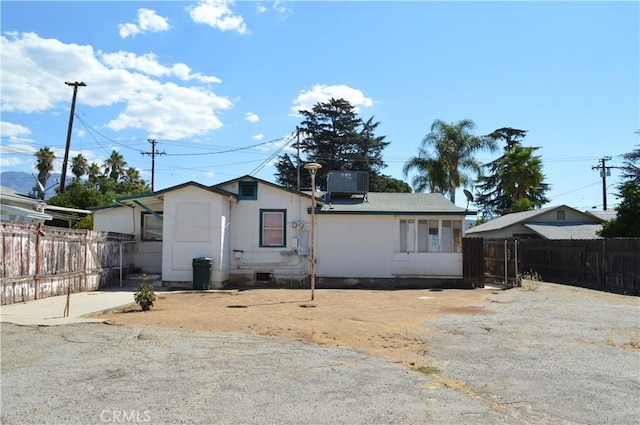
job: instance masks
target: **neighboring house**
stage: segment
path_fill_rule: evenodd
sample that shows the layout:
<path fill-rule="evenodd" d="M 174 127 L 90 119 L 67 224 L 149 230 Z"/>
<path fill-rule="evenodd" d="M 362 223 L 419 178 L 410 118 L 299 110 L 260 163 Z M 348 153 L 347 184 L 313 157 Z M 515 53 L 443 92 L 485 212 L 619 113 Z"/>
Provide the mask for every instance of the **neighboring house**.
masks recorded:
<path fill-rule="evenodd" d="M 18 193 L 12 189 L 0 185 L 0 206 L 1 220 L 24 223 L 43 223 L 54 218 L 52 215 L 44 212 L 45 202 L 40 200 L 29 197 Z"/>
<path fill-rule="evenodd" d="M 81 219 L 92 212 L 88 210 L 62 207 L 49 205 L 44 201 L 20 194 L 12 189 L 0 186 L 1 190 L 0 196 L 1 212 L 1 220 L 26 223 L 41 223 L 48 224 L 45 222 L 55 219 L 63 220 L 68 223 L 68 227 L 72 227 L 72 223 Z"/>
<path fill-rule="evenodd" d="M 191 284 L 193 277 L 193 258 L 207 257 L 213 260 L 212 287 L 261 283 L 294 286 L 308 286 L 311 219 L 311 193 L 287 189 L 249 175 L 209 187 L 193 182 L 186 183 L 153 193 L 116 199 L 117 205 L 94 209 L 94 229 L 135 235 L 137 241 L 133 256 L 134 266 L 148 273 L 161 273 L 164 284 Z M 457 282 L 462 280 L 462 251 L 463 223 L 466 216 L 475 214 L 453 204 L 440 194 L 369 193 L 365 190 L 332 190 L 358 173 L 338 173 L 328 193 L 316 193 L 316 275 L 319 286 L 345 286 L 399 283 L 398 278 Z"/>
<path fill-rule="evenodd" d="M 508 214 L 471 228 L 466 231 L 467 237 L 502 238 L 531 238 L 554 239 L 594 239 L 600 237 L 596 234 L 602 227 L 603 218 L 594 212 L 583 212 L 564 205 L 549 207 Z"/>

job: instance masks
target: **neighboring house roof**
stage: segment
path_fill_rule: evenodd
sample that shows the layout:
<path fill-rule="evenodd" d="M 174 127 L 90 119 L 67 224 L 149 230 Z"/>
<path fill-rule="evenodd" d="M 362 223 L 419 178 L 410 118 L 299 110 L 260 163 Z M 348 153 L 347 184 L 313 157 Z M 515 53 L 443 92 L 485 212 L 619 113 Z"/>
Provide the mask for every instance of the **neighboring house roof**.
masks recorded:
<path fill-rule="evenodd" d="M 476 211 L 469 211 L 452 203 L 441 194 L 437 193 L 395 193 L 369 192 L 366 196 L 356 195 L 344 198 L 333 197 L 330 202 L 326 202 L 318 213 L 323 214 L 373 214 L 384 215 L 388 214 L 405 215 L 413 214 L 444 215 L 475 215 Z"/>
<path fill-rule="evenodd" d="M 52 220 L 53 218 L 51 215 L 32 209 L 5 204 L 2 204 L 0 207 L 3 213 L 6 213 L 10 215 L 23 216 L 32 219 L 44 221 Z"/>
<path fill-rule="evenodd" d="M 466 231 L 467 234 L 479 233 L 489 231 L 499 230 L 515 224 L 535 222 L 536 217 L 553 210 L 560 209 L 568 209 L 573 210 L 581 214 L 586 214 L 565 205 L 561 205 L 559 206 L 543 208 L 520 212 L 507 214 L 471 228 Z"/>
<path fill-rule="evenodd" d="M 551 223 L 547 224 L 543 223 L 525 223 L 524 226 L 529 228 L 542 237 L 546 239 L 594 239 L 594 235 L 597 235 L 597 232 L 602 229 L 602 224 L 569 223 L 563 224 Z"/>
<path fill-rule="evenodd" d="M 14 215 L 18 217 L 26 217 L 30 220 L 47 221 L 53 219 L 52 215 L 45 213 L 43 209 L 46 204 L 44 201 L 23 195 L 8 187 L 0 186 L 0 208 L 2 212 L 8 215 Z"/>
<path fill-rule="evenodd" d="M 604 221 L 614 220 L 617 216 L 617 211 L 615 210 L 600 211 L 594 210 L 590 210 L 585 213 L 596 217 Z"/>
<path fill-rule="evenodd" d="M 598 238 L 597 233 L 602 227 L 603 219 L 594 214 L 589 214 L 564 205 L 550 207 L 515 213 L 507 214 L 467 230 L 466 234 L 471 236 L 487 234 L 496 234 L 491 232 L 502 232 L 506 235 L 517 233 L 522 233 L 522 226 L 530 230 L 535 234 L 545 239 L 591 239 Z M 556 210 L 573 211 L 567 215 L 567 221 L 549 221 L 550 217 Z"/>

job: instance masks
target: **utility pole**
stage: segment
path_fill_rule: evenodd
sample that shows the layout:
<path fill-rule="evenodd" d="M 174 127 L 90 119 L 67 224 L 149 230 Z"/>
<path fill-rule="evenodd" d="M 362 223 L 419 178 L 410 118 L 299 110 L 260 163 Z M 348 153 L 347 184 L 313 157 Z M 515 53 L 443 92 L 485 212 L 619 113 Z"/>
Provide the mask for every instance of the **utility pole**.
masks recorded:
<path fill-rule="evenodd" d="M 606 166 L 606 161 L 610 161 L 612 159 L 610 155 L 599 159 L 600 165 L 592 166 L 592 170 L 595 169 L 600 169 L 600 174 L 602 178 L 602 185 L 603 207 L 603 211 L 607 211 L 607 204 L 606 183 L 606 179 L 607 175 L 610 175 L 610 169 L 615 167 L 610 166 Z"/>
<path fill-rule="evenodd" d="M 75 107 L 76 100 L 78 87 L 84 87 L 87 85 L 83 82 L 74 82 L 72 83 L 67 81 L 65 84 L 74 88 L 73 93 L 69 122 L 63 163 L 59 188 L 59 193 L 64 193 L 66 181 L 66 173 L 67 169 L 69 152 L 70 148 L 71 137 Z"/>
<path fill-rule="evenodd" d="M 152 147 L 151 152 L 141 152 L 142 155 L 150 155 L 152 159 L 152 167 L 151 188 L 152 192 L 154 192 L 154 186 L 155 164 L 155 156 L 158 155 L 164 155 L 165 153 L 164 151 L 162 152 L 157 151 L 155 147 L 156 143 L 156 139 L 148 139 L 148 142 L 151 143 Z"/>
<path fill-rule="evenodd" d="M 300 130 L 297 126 L 296 128 L 297 136 L 297 141 L 296 145 L 297 151 L 297 190 L 300 191 L 301 189 L 300 160 Z"/>

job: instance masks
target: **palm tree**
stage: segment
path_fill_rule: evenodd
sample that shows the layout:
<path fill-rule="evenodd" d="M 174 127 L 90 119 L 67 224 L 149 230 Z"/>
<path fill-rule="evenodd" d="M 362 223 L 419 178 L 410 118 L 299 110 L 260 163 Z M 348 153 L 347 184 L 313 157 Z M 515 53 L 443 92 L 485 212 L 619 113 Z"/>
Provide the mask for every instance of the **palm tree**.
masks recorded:
<path fill-rule="evenodd" d="M 88 181 L 93 184 L 95 185 L 98 179 L 98 178 L 101 174 L 101 169 L 100 167 L 97 163 L 93 162 L 88 166 L 86 173 L 88 177 Z"/>
<path fill-rule="evenodd" d="M 139 182 L 140 180 L 140 171 L 135 168 L 130 167 L 126 169 L 125 174 L 125 181 L 129 183 L 135 184 Z"/>
<path fill-rule="evenodd" d="M 72 173 L 75 177 L 78 181 L 83 175 L 87 174 L 89 169 L 89 165 L 87 160 L 80 152 L 76 157 L 72 158 L 72 162 L 71 169 Z"/>
<path fill-rule="evenodd" d="M 44 199 L 46 185 L 48 180 L 51 176 L 51 172 L 53 171 L 53 163 L 56 158 L 54 153 L 50 149 L 49 147 L 43 147 L 34 154 L 37 159 L 36 168 L 38 171 L 38 177 L 37 179 L 40 184 L 35 191 L 39 199 Z"/>
<path fill-rule="evenodd" d="M 474 158 L 476 152 L 487 149 L 493 151 L 496 147 L 495 141 L 490 138 L 475 136 L 472 132 L 476 126 L 472 120 L 465 119 L 455 123 L 447 123 L 441 120 L 435 120 L 431 126 L 430 133 L 426 135 L 422 142 L 421 149 L 426 151 L 427 147 L 435 149 L 436 161 L 442 161 L 446 177 L 446 186 L 451 202 L 455 203 L 455 194 L 457 188 L 468 183 L 469 178 L 465 170 L 480 172 L 482 164 Z"/>
<path fill-rule="evenodd" d="M 439 193 L 446 194 L 448 191 L 447 166 L 443 160 L 439 158 L 433 158 L 424 148 L 419 148 L 419 153 L 416 157 L 411 157 L 405 164 L 403 168 L 403 174 L 406 179 L 410 171 L 417 171 L 418 173 L 413 177 L 411 181 L 414 191 L 419 192 L 423 192 L 427 190 L 432 193 Z"/>
<path fill-rule="evenodd" d="M 484 172 L 479 173 L 476 183 L 476 203 L 486 216 L 501 215 L 509 213 L 539 208 L 550 200 L 544 195 L 549 189 L 549 185 L 544 182 L 545 177 L 542 171 L 542 162 L 541 157 L 533 154 L 539 148 L 533 147 L 523 147 L 521 143 L 528 131 L 507 127 L 494 131 L 486 137 L 496 141 L 501 140 L 505 141 L 504 153 L 498 158 L 484 165 Z"/>
<path fill-rule="evenodd" d="M 108 174 L 111 179 L 117 182 L 119 178 L 124 172 L 127 163 L 124 159 L 122 155 L 115 150 L 113 150 L 110 156 L 104 163 L 105 169 L 105 173 Z"/>
<path fill-rule="evenodd" d="M 544 182 L 545 177 L 542 171 L 542 162 L 540 156 L 534 156 L 533 153 L 538 148 L 532 147 L 513 146 L 504 156 L 504 163 L 508 165 L 499 171 L 498 178 L 501 180 L 504 193 L 511 198 L 512 203 L 516 203 L 526 197 L 531 203 L 532 207 L 540 207 L 549 200 L 543 195 L 548 187 Z"/>

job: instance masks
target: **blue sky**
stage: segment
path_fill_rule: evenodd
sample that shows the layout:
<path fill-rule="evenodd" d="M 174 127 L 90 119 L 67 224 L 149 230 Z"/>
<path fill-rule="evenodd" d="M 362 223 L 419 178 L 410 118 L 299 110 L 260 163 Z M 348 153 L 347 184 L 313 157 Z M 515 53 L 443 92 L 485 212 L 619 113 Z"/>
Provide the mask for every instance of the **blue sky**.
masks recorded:
<path fill-rule="evenodd" d="M 151 158 L 140 153 L 152 150 L 148 138 L 156 139 L 158 150 L 167 154 L 156 157 L 155 189 L 161 189 L 191 180 L 208 185 L 250 174 L 274 182 L 273 158 L 301 121 L 295 112 L 332 97 L 349 99 L 364 120 L 372 116 L 380 123 L 377 134 L 386 136 L 391 145 L 383 152 L 384 173 L 403 180 L 402 165 L 417 152 L 434 119 L 454 122 L 468 117 L 477 124 L 476 135 L 487 134 L 500 127 L 513 127 L 529 131 L 524 145 L 540 147 L 552 205 L 566 204 L 583 210 L 602 207 L 602 179 L 593 167 L 604 155 L 613 157 L 606 165 L 621 166 L 620 156 L 640 144 L 640 7 L 638 2 L 353 2 L 154 1 L 57 2 L 1 1 L 1 170 L 33 172 L 35 150 L 48 145 L 57 153 L 56 173 L 61 169 L 73 90 L 63 82 L 85 81 L 78 92 L 70 158 L 79 153 L 100 165 L 114 148 L 150 182 Z M 608 207 L 616 205 L 617 169 L 610 170 Z M 485 163 L 498 156 L 500 151 L 478 155 Z M 456 200 L 460 206 L 467 204 L 461 188 Z"/>

